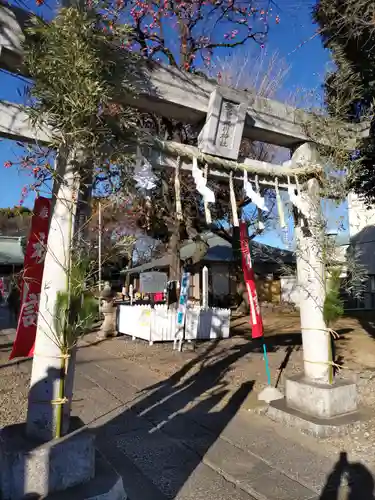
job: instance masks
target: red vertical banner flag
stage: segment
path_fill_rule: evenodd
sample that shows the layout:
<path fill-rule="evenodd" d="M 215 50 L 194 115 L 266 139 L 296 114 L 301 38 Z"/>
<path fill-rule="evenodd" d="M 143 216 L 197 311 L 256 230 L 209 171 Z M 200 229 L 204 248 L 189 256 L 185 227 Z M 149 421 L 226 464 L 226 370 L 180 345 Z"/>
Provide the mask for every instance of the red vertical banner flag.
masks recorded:
<path fill-rule="evenodd" d="M 39 304 L 45 257 L 46 252 L 51 208 L 51 199 L 43 197 L 38 197 L 35 201 L 34 210 L 31 222 L 31 229 L 26 248 L 21 288 L 21 307 L 15 340 L 11 354 L 10 359 L 18 357 L 29 357 L 33 356 L 36 333 Z"/>
<path fill-rule="evenodd" d="M 248 232 L 246 222 L 240 222 L 240 242 L 242 261 L 242 267 L 244 275 L 244 280 L 248 294 L 250 310 L 250 322 L 252 326 L 252 338 L 259 338 L 263 336 L 263 324 L 258 300 L 255 281 L 255 275 L 252 264 L 248 241 Z"/>

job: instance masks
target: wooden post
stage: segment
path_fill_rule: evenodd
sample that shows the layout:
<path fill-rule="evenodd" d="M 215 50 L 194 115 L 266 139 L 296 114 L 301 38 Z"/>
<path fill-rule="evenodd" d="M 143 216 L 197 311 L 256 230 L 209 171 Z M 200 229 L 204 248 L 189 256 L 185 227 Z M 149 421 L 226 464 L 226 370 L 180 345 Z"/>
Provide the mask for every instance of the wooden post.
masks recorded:
<path fill-rule="evenodd" d="M 102 289 L 102 216 L 101 203 L 99 199 L 98 208 L 98 232 L 99 230 L 98 239 L 98 276 L 99 282 L 98 286 L 99 292 L 100 293 Z"/>
<path fill-rule="evenodd" d="M 208 308 L 208 269 L 205 265 L 202 270 L 202 306 L 204 310 L 207 310 Z"/>

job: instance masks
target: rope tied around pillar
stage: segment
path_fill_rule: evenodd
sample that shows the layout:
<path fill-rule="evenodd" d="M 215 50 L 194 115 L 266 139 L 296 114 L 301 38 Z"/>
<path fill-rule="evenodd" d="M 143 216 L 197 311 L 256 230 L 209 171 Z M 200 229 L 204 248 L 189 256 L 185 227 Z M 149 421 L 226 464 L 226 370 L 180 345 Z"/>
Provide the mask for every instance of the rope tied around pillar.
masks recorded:
<path fill-rule="evenodd" d="M 63 353 L 59 355 L 50 355 L 46 354 L 34 353 L 34 356 L 49 358 L 58 359 L 69 359 L 71 356 L 71 354 L 65 353 Z"/>
<path fill-rule="evenodd" d="M 324 361 L 312 361 L 304 359 L 303 360 L 304 362 L 312 364 L 328 365 L 328 366 L 337 368 L 338 370 L 345 369 L 350 370 L 349 368 L 338 364 L 332 361 L 322 362 Z"/>
<path fill-rule="evenodd" d="M 314 331 L 322 331 L 330 334 L 335 339 L 341 338 L 340 337 L 340 335 L 334 330 L 330 328 L 321 329 L 317 328 L 308 328 L 302 327 L 301 330 Z"/>
<path fill-rule="evenodd" d="M 69 402 L 69 398 L 65 397 L 61 398 L 57 398 L 50 400 L 31 400 L 32 403 L 42 404 L 61 405 L 65 404 Z"/>
<path fill-rule="evenodd" d="M 332 370 L 334 368 L 340 370 L 344 368 L 349 369 L 346 367 L 344 367 L 334 362 L 332 358 L 333 356 L 331 344 L 329 342 L 328 346 L 329 352 L 331 359 L 330 361 L 313 361 L 303 358 L 304 363 L 315 364 L 326 365 L 331 367 L 330 372 L 330 383 L 333 383 L 333 378 L 334 374 Z M 340 338 L 339 334 L 331 328 L 320 329 L 318 328 L 301 328 L 302 332 L 305 330 L 316 331 L 320 331 L 324 332 L 328 334 L 328 341 L 331 335 L 334 340 L 335 340 Z"/>
<path fill-rule="evenodd" d="M 62 397 L 64 398 L 57 398 L 49 402 L 53 405 L 61 405 L 65 404 L 69 402 L 69 399 L 66 397 Z"/>
<path fill-rule="evenodd" d="M 71 354 L 69 353 L 62 353 L 58 355 L 50 355 L 43 353 L 34 353 L 34 356 L 64 360 L 65 369 L 64 370 L 66 376 L 67 370 L 67 366 L 66 361 L 71 358 Z M 55 406 L 63 405 L 67 403 L 69 403 L 69 399 L 65 396 L 63 397 L 59 397 L 48 401 L 38 400 L 32 400 L 31 402 L 39 404 L 49 404 Z"/>

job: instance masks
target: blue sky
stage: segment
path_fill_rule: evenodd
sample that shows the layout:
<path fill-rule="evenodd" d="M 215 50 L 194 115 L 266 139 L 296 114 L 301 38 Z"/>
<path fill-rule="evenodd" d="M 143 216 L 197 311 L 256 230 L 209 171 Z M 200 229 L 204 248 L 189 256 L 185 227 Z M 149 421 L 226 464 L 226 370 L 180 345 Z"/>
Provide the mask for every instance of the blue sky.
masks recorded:
<path fill-rule="evenodd" d="M 302 106 L 308 106 L 312 103 L 303 100 L 303 95 L 308 95 L 310 91 L 322 92 L 320 87 L 329 62 L 329 53 L 322 48 L 319 36 L 314 36 L 316 29 L 311 20 L 311 3 L 304 0 L 281 0 L 279 9 L 273 8 L 280 16 L 281 22 L 277 25 L 273 24 L 266 47 L 268 55 L 277 51 L 280 58 L 286 61 L 290 69 L 280 93 L 280 97 L 287 99 L 292 95 L 298 94 L 298 103 Z M 0 207 L 12 206 L 18 203 L 22 187 L 29 182 L 29 178 L 23 173 L 14 168 L 6 169 L 2 166 L 5 161 L 14 161 L 22 154 L 20 149 L 13 141 L 1 140 L 0 145 L 0 184 L 1 188 Z M 16 78 L 0 72 L 0 99 L 16 102 L 23 102 L 22 93 L 23 84 Z M 272 245 L 283 246 L 279 236 L 276 231 L 265 234 L 259 240 Z M 330 204 L 328 210 L 333 226 L 335 220 L 343 214 L 343 208 L 335 209 Z M 252 54 L 262 50 L 257 48 L 251 42 L 246 46 L 239 49 Z M 27 206 L 34 202 L 30 196 L 26 201 Z"/>

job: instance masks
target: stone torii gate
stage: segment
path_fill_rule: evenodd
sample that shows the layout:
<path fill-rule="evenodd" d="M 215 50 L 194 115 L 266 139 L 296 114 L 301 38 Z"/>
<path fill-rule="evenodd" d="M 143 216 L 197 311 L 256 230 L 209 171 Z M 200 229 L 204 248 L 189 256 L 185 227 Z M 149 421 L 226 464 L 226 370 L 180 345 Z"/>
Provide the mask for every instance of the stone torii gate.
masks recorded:
<path fill-rule="evenodd" d="M 275 403 L 268 408 L 270 416 L 287 420 L 293 419 L 296 425 L 324 435 L 331 427 L 332 417 L 337 417 L 338 422 L 347 423 L 349 414 L 354 418 L 357 407 L 355 384 L 342 382 L 329 385 L 330 352 L 329 338 L 322 311 L 325 296 L 324 281 L 325 271 L 316 237 L 316 227 L 319 219 L 320 191 L 317 175 L 321 170 L 315 144 L 307 131 L 311 118 L 309 114 L 272 100 L 256 97 L 249 93 L 219 86 L 215 82 L 182 72 L 177 69 L 144 62 L 144 69 L 151 83 L 149 90 L 136 97 L 123 93 L 122 103 L 202 127 L 198 147 L 156 140 L 149 153 L 153 165 L 164 168 L 176 168 L 176 157 L 181 157 L 181 168 L 190 171 L 193 157 L 208 165 L 208 176 L 224 178 L 232 171 L 235 179 L 242 180 L 244 171 L 258 175 L 262 184 L 273 185 L 275 178 L 279 179 L 279 187 L 287 188 L 287 178 L 297 176 L 307 181 L 302 186 L 301 198 L 306 210 L 303 218 L 299 217 L 295 235 L 298 243 L 297 262 L 298 283 L 301 291 L 300 311 L 304 359 L 304 373 L 302 377 L 287 380 L 285 401 Z M 52 400 L 57 393 L 57 387 L 50 374 L 60 368 L 59 351 L 48 332 L 52 321 L 51 305 L 47 306 L 46 292 L 41 294 L 35 354 L 33 364 L 27 422 L 27 439 L 36 438 L 46 441 L 53 437 L 53 422 L 41 401 Z M 69 207 L 73 206 L 74 173 L 67 158 L 60 159 L 57 166 L 65 180 L 56 199 L 50 230 L 45 265 L 49 275 L 60 275 L 66 259 L 65 250 L 70 241 L 68 218 Z M 0 6 L 0 66 L 14 73 L 23 72 L 22 59 L 22 46 L 27 15 L 20 9 Z M 31 126 L 22 108 L 12 103 L 0 102 L 0 136 L 28 142 L 48 143 L 53 132 L 47 128 L 36 130 Z M 241 137 L 290 148 L 292 155 L 290 167 L 249 159 L 241 163 L 237 161 Z M 358 126 L 343 130 L 342 136 L 350 149 L 355 144 L 355 138 L 367 133 Z M 66 386 L 68 401 L 72 396 L 74 366 L 72 361 Z M 65 406 L 64 429 L 68 431 L 70 408 L 69 403 Z M 49 300 L 59 290 L 49 287 Z M 314 135 L 314 140 L 324 143 L 325 139 Z M 48 277 L 43 277 L 42 291 L 47 284 Z M 4 494 L 6 485 L 2 484 L 4 498 L 17 498 Z M 88 474 L 83 480 L 94 475 L 91 468 Z M 226 141 L 221 140 L 225 128 Z M 31 468 L 38 465 L 33 461 Z"/>

